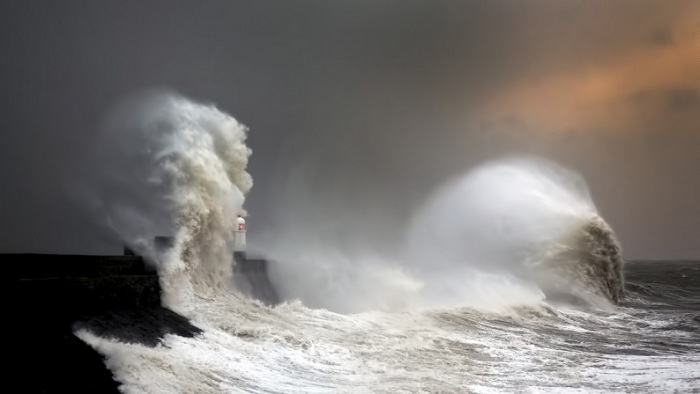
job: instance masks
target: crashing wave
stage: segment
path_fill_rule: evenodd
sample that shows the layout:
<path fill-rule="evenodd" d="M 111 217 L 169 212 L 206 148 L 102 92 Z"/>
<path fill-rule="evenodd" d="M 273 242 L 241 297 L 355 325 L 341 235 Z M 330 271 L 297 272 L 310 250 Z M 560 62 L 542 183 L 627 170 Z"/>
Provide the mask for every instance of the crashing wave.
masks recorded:
<path fill-rule="evenodd" d="M 599 216 L 594 216 L 579 228 L 569 237 L 531 260 L 531 266 L 539 277 L 539 281 L 547 297 L 554 299 L 574 297 L 585 300 L 589 295 L 602 297 L 618 304 L 624 293 L 624 283 L 622 250 L 611 227 Z"/>
<path fill-rule="evenodd" d="M 186 314 L 196 298 L 208 298 L 224 293 L 232 274 L 231 246 L 236 215 L 242 213 L 245 196 L 252 187 L 252 177 L 246 170 L 251 151 L 246 144 L 247 128 L 232 117 L 212 105 L 197 103 L 177 94 L 166 92 L 147 92 L 122 104 L 112 114 L 92 154 L 90 167 L 94 173 L 94 180 L 89 191 L 90 205 L 96 210 L 95 217 L 104 218 L 107 224 L 120 238 L 138 252 L 156 263 L 163 290 L 164 305 Z M 164 250 L 153 242 L 162 235 L 175 237 L 172 247 Z"/>
<path fill-rule="evenodd" d="M 506 159 L 487 163 L 448 183 L 436 193 L 415 217 L 408 239 L 408 247 L 413 269 L 435 284 L 435 291 L 454 297 L 487 299 L 506 296 L 518 303 L 524 295 L 541 296 L 551 299 L 563 295 L 594 302 L 592 295 L 617 303 L 622 295 L 623 279 L 621 249 L 610 226 L 599 215 L 584 179 L 578 174 L 543 159 L 527 157 Z M 505 278 L 508 286 L 500 286 L 484 279 L 490 275 Z"/>

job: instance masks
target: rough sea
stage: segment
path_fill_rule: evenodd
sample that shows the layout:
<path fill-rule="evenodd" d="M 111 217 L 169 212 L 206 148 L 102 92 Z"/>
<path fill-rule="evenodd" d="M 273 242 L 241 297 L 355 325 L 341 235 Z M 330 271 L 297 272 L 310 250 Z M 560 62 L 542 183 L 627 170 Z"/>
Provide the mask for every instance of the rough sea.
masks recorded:
<path fill-rule="evenodd" d="M 101 339 L 87 332 L 78 333 L 82 338 L 108 356 L 108 365 L 127 393 L 337 393 L 627 393 L 700 393 L 700 262 L 695 261 L 628 262 L 625 269 L 627 293 L 620 305 L 609 311 L 556 307 L 544 302 L 540 306 L 515 307 L 498 312 L 461 308 L 395 313 L 370 312 L 347 316 L 306 308 L 297 302 L 270 308 L 244 300 L 225 317 L 226 324 L 204 325 L 206 332 L 197 338 L 168 337 L 156 348 Z"/>
<path fill-rule="evenodd" d="M 421 247 L 403 256 L 367 261 L 349 259 L 349 265 L 329 256 L 304 261 L 283 250 L 272 256 L 282 270 L 273 272 L 271 280 L 287 301 L 272 307 L 244 296 L 233 287 L 231 250 L 232 220 L 241 211 L 253 178 L 245 171 L 251 152 L 245 144 L 246 128 L 216 108 L 167 94 L 125 107 L 111 126 L 130 130 L 104 142 L 105 151 L 96 150 L 95 156 L 107 160 L 108 174 L 128 174 L 97 179 L 128 189 L 120 200 L 96 187 L 95 196 L 102 196 L 101 213 L 127 244 L 157 264 L 164 306 L 186 317 L 203 332 L 191 338 L 168 334 L 156 347 L 99 336 L 83 327 L 74 333 L 104 356 L 106 365 L 126 393 L 700 393 L 700 262 L 682 261 L 624 262 L 622 250 L 610 226 L 600 216 L 582 179 L 538 159 L 490 163 L 454 181 L 425 206 L 425 217 L 438 219 L 428 233 L 415 233 L 408 243 Z M 159 255 L 148 241 L 163 233 L 175 237 L 173 249 Z M 138 171 L 116 172 L 119 163 L 142 166 Z M 362 306 L 348 311 L 335 302 L 340 294 L 345 306 Z"/>

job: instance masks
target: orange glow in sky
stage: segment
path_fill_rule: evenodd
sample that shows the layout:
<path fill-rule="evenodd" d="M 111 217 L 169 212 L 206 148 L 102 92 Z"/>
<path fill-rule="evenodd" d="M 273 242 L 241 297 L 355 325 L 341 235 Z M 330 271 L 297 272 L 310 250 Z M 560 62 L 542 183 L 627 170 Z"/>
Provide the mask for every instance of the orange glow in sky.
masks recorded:
<path fill-rule="evenodd" d="M 535 80 L 527 80 L 491 97 L 480 111 L 481 120 L 497 125 L 504 119 L 516 119 L 529 127 L 543 131 L 590 130 L 633 130 L 664 107 L 656 94 L 673 89 L 684 89 L 697 92 L 700 88 L 700 33 L 692 28 L 692 23 L 677 28 L 675 32 L 676 40 L 671 45 L 638 47 L 590 67 L 577 69 Z"/>

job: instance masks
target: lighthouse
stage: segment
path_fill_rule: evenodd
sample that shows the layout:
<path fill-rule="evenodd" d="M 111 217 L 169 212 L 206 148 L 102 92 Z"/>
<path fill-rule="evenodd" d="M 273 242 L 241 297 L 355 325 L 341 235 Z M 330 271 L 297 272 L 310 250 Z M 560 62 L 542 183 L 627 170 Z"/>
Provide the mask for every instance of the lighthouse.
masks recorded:
<path fill-rule="evenodd" d="M 236 220 L 236 227 L 234 237 L 234 255 L 239 256 L 245 259 L 246 245 L 246 222 L 244 218 L 239 214 Z"/>
<path fill-rule="evenodd" d="M 234 235 L 233 262 L 233 270 L 234 274 L 232 280 L 237 290 L 250 297 L 261 301 L 267 305 L 275 305 L 279 304 L 281 300 L 272 285 L 268 277 L 267 270 L 268 261 L 263 258 L 251 258 L 247 255 L 246 238 L 247 227 L 245 219 L 239 214 L 236 219 Z"/>

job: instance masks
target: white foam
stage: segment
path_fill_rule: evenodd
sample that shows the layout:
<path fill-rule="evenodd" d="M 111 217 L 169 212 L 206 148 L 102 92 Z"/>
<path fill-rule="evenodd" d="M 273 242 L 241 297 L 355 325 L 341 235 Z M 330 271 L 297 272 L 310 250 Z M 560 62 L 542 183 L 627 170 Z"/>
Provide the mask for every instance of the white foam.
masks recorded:
<path fill-rule="evenodd" d="M 650 359 L 665 363 L 661 372 L 646 374 L 653 365 L 633 356 L 604 357 L 594 352 L 571 351 L 540 329 L 547 326 L 582 336 L 606 326 L 618 339 L 634 327 L 620 320 L 577 312 L 553 311 L 542 305 L 540 291 L 505 271 L 489 272 L 483 266 L 511 267 L 511 256 L 532 242 L 550 242 L 595 209 L 580 183 L 558 172 L 549 173 L 529 163 L 516 166 L 498 164 L 474 172 L 436 200 L 445 202 L 427 206 L 427 223 L 436 242 L 454 255 L 431 249 L 412 251 L 412 258 L 428 251 L 440 254 L 439 258 L 425 256 L 406 269 L 405 261 L 361 251 L 357 256 L 325 251 L 309 256 L 285 256 L 295 263 L 300 276 L 282 279 L 300 281 L 302 285 L 316 284 L 314 298 L 327 294 L 326 303 L 346 312 L 367 311 L 345 315 L 292 302 L 270 308 L 242 296 L 228 287 L 231 268 L 230 243 L 235 216 L 253 182 L 245 170 L 250 151 L 245 145 L 246 128 L 213 106 L 195 103 L 179 96 L 155 95 L 119 111 L 109 130 L 127 130 L 108 140 L 116 153 L 105 156 L 118 167 L 107 166 L 106 180 L 121 188 L 117 195 L 102 194 L 101 205 L 114 229 L 157 261 L 166 305 L 185 315 L 205 332 L 194 339 L 168 335 L 154 348 L 102 338 L 82 329 L 75 334 L 107 357 L 107 365 L 126 393 L 317 392 L 514 392 L 529 386 L 532 392 L 587 392 L 627 387 L 628 378 L 609 369 L 615 366 L 643 373 L 634 378 L 634 387 L 652 390 L 697 389 L 697 373 L 690 369 L 697 357 Z M 177 237 L 174 249 L 162 256 L 154 249 L 151 239 L 165 231 Z M 408 308 L 404 303 L 429 295 L 450 297 L 455 290 L 456 297 L 434 298 L 441 309 Z M 440 268 L 434 277 L 413 275 L 422 267 Z M 470 300 L 482 309 L 454 307 Z M 463 267 L 462 252 L 477 266 Z M 530 310 L 514 309 L 514 305 L 531 305 Z M 656 380 L 669 377 L 674 380 L 666 385 Z M 428 287 L 449 292 L 425 292 Z M 300 273 L 310 271 L 311 280 Z"/>

